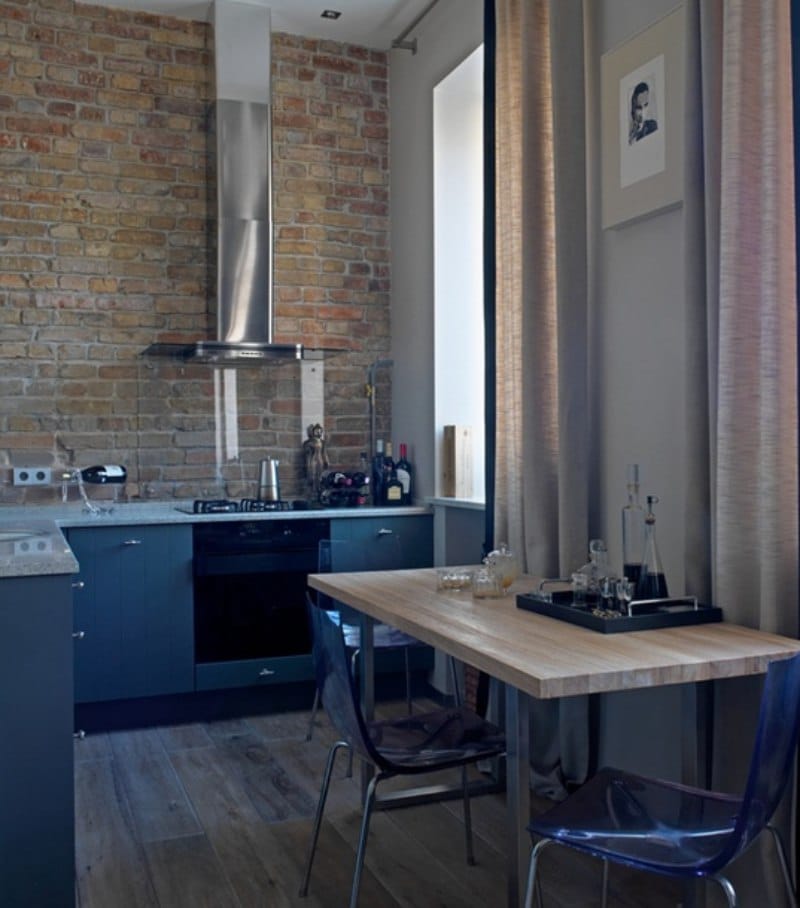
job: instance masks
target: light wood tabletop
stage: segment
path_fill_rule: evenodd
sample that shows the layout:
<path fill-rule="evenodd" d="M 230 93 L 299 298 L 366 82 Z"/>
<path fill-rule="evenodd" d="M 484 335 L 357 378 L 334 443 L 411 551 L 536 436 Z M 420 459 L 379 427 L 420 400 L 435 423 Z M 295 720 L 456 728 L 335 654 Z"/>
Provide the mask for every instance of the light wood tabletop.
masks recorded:
<path fill-rule="evenodd" d="M 375 620 L 390 624 L 500 680 L 505 686 L 505 729 L 508 743 L 507 764 L 507 797 L 511 843 L 508 873 L 507 905 L 516 908 L 521 902 L 530 843 L 525 829 L 530 809 L 529 774 L 529 697 L 545 699 L 677 684 L 693 691 L 699 683 L 765 673 L 770 661 L 800 653 L 800 641 L 724 622 L 665 629 L 606 634 L 516 608 L 516 594 L 535 591 L 539 579 L 525 575 L 517 580 L 505 597 L 498 599 L 474 599 L 469 591 L 438 590 L 436 568 L 356 573 L 317 574 L 309 576 L 309 586 L 348 605 Z M 367 621 L 362 640 L 362 676 L 371 674 L 372 644 Z M 684 718 L 696 728 L 698 713 Z"/>
<path fill-rule="evenodd" d="M 474 599 L 469 591 L 438 591 L 436 569 L 310 575 L 309 585 L 377 619 L 401 629 L 438 648 L 535 697 L 542 699 L 702 681 L 764 673 L 770 660 L 788 657 L 800 650 L 800 641 L 724 622 L 665 629 L 606 634 L 516 608 L 516 594 L 532 592 L 538 585 L 538 579 L 524 576 L 514 583 L 508 595 L 499 599 Z"/>

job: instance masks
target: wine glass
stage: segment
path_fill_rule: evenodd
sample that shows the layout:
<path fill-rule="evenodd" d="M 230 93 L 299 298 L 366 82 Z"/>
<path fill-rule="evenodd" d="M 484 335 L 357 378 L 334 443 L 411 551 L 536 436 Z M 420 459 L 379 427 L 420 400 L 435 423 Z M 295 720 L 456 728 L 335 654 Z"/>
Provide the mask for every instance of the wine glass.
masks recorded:
<path fill-rule="evenodd" d="M 616 585 L 616 595 L 620 605 L 620 609 L 623 614 L 629 615 L 629 605 L 633 598 L 634 586 L 632 582 L 626 576 L 617 580 Z"/>

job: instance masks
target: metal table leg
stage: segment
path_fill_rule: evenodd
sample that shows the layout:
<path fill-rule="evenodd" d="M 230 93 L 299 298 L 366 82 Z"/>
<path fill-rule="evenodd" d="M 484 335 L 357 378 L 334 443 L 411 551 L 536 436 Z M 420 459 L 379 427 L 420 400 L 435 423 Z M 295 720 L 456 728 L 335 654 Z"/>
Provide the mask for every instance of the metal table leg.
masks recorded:
<path fill-rule="evenodd" d="M 508 908 L 518 908 L 523 904 L 525 886 L 530 849 L 526 827 L 530 817 L 530 788 L 529 775 L 530 749 L 529 726 L 529 696 L 507 684 L 505 690 L 505 722 L 507 742 L 506 776 L 508 821 L 510 838 L 509 844 L 507 900 Z"/>

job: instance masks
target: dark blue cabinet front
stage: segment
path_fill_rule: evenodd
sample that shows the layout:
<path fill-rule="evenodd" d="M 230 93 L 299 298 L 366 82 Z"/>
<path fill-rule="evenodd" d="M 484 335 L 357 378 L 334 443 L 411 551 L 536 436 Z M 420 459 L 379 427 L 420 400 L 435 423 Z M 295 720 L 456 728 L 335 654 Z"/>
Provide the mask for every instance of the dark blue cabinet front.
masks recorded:
<path fill-rule="evenodd" d="M 75 698 L 78 703 L 132 698 L 186 692 L 194 689 L 192 573 L 192 529 L 186 525 L 79 528 L 68 530 L 68 541 L 80 565 L 79 587 L 75 592 L 75 631 L 80 635 L 75 649 Z"/>

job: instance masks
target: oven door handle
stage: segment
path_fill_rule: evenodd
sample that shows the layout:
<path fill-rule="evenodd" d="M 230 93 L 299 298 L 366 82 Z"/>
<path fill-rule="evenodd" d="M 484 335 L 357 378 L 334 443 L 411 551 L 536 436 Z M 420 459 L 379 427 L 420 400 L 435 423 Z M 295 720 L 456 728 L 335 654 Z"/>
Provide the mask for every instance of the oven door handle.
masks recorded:
<path fill-rule="evenodd" d="M 235 553 L 206 553 L 196 554 L 194 560 L 194 576 L 249 574 L 293 571 L 297 572 L 314 573 L 317 565 L 317 550 L 299 549 L 267 552 Z"/>

